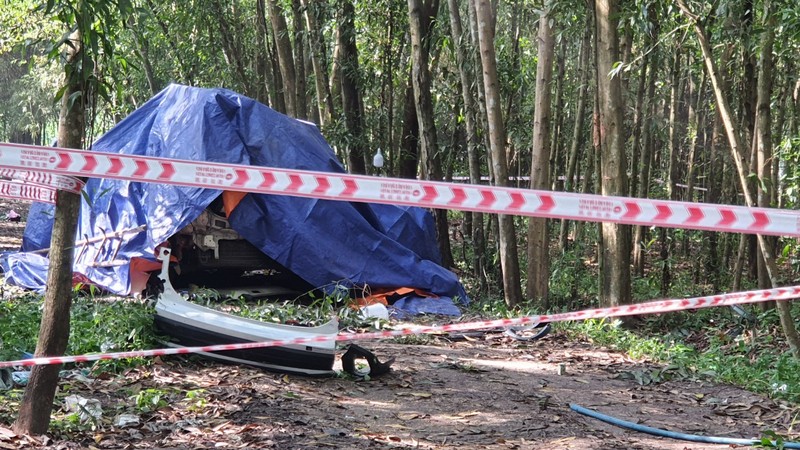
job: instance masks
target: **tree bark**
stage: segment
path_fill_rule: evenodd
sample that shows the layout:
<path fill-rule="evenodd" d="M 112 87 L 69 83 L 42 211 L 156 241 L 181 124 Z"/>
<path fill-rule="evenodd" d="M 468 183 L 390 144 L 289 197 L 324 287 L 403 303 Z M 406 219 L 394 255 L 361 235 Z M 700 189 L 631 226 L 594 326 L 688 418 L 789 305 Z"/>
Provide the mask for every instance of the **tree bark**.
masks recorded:
<path fill-rule="evenodd" d="M 566 166 L 566 157 L 564 154 L 564 146 L 563 129 L 565 113 L 564 101 L 564 89 L 566 69 L 566 61 L 567 39 L 563 37 L 556 60 L 557 73 L 555 83 L 555 98 L 553 102 L 555 106 L 553 114 L 554 118 L 551 128 L 551 137 L 550 174 L 551 190 L 557 190 L 561 185 L 558 178 L 559 172 Z"/>
<path fill-rule="evenodd" d="M 297 117 L 297 94 L 295 64 L 292 52 L 292 47 L 286 22 L 282 9 L 279 5 L 277 0 L 268 0 L 268 9 L 277 51 L 278 61 L 281 74 L 286 114 L 292 117 Z"/>
<path fill-rule="evenodd" d="M 455 0 L 447 0 L 450 12 L 451 37 L 453 41 L 459 73 L 462 97 L 464 104 L 464 111 L 470 184 L 480 184 L 481 169 L 480 164 L 480 156 L 478 152 L 478 139 L 476 121 L 475 100 L 471 90 L 474 80 L 471 73 L 467 68 L 468 60 L 466 50 L 469 40 L 464 39 L 464 35 L 459 8 L 459 2 Z M 486 284 L 485 270 L 486 258 L 486 247 L 483 229 L 483 214 L 475 211 L 472 215 L 473 274 L 478 280 L 482 291 Z"/>
<path fill-rule="evenodd" d="M 77 228 L 81 197 L 77 194 L 58 191 L 49 258 L 49 266 L 44 305 L 35 356 L 40 357 L 65 355 L 70 331 L 70 311 L 72 299 L 72 280 L 75 236 Z M 77 68 L 77 72 L 66 76 L 66 87 L 62 99 L 58 131 L 58 143 L 61 147 L 82 149 L 85 132 L 85 92 L 81 68 L 90 66 L 84 60 L 81 35 L 76 30 L 70 38 L 72 45 L 67 47 L 66 65 Z M 47 432 L 61 365 L 33 366 L 14 427 L 15 433 L 39 435 Z"/>
<path fill-rule="evenodd" d="M 555 36 L 550 24 L 551 16 L 548 4 L 540 17 L 539 22 L 535 102 L 532 150 L 532 165 L 530 175 L 531 189 L 545 190 L 550 188 L 550 154 L 551 86 L 555 45 Z M 527 257 L 528 261 L 526 292 L 529 301 L 540 302 L 543 310 L 548 310 L 549 260 L 548 220 L 544 218 L 529 218 Z"/>
<path fill-rule="evenodd" d="M 638 172 L 638 176 L 632 176 L 631 185 L 631 195 L 646 199 L 649 194 L 650 178 L 652 163 L 652 141 L 651 134 L 653 118 L 655 88 L 659 62 L 657 51 L 644 57 L 641 79 L 647 87 L 640 104 L 637 96 L 636 121 L 634 128 L 633 143 L 634 141 L 633 154 L 638 155 L 638 147 L 642 148 L 638 164 L 631 164 L 632 175 Z M 644 276 L 645 256 L 645 250 L 647 235 L 647 228 L 642 226 L 635 226 L 633 233 L 633 249 L 632 264 L 635 275 Z M 660 23 L 654 9 L 651 5 L 651 11 L 654 22 L 651 36 L 646 37 L 646 47 L 657 41 L 660 31 Z M 639 94 L 642 94 L 640 85 Z"/>
<path fill-rule="evenodd" d="M 761 39 L 761 52 L 758 65 L 759 69 L 757 85 L 756 122 L 755 136 L 756 142 L 755 148 L 758 178 L 757 189 L 757 206 L 762 207 L 770 207 L 774 188 L 772 181 L 772 120 L 770 104 L 773 86 L 773 75 L 772 71 L 773 61 L 772 51 L 777 23 L 775 15 L 771 13 L 771 0 L 766 0 L 764 4 L 765 21 Z M 765 289 L 770 287 L 769 275 L 762 249 L 759 249 L 757 263 L 759 288 Z M 772 236 L 763 238 L 770 241 L 770 247 L 774 249 L 776 241 Z"/>
<path fill-rule="evenodd" d="M 308 118 L 307 93 L 307 75 L 305 69 L 305 54 L 306 34 L 303 29 L 304 22 L 301 10 L 300 0 L 292 0 L 292 6 L 294 38 L 293 42 L 294 48 L 293 52 L 296 78 L 295 95 L 295 109 L 296 117 L 304 120 Z"/>
<path fill-rule="evenodd" d="M 483 79 L 490 144 L 492 159 L 492 168 L 496 185 L 501 186 L 508 186 L 508 169 L 505 151 L 505 132 L 503 125 L 497 70 L 497 64 L 494 46 L 494 18 L 492 12 L 492 6 L 489 0 L 474 0 L 483 74 Z M 499 222 L 498 236 L 500 259 L 503 276 L 504 298 L 508 307 L 513 307 L 521 303 L 522 297 L 515 227 L 512 216 L 500 214 L 498 218 Z"/>
<path fill-rule="evenodd" d="M 431 75 L 429 65 L 429 56 L 432 22 L 438 9 L 438 0 L 426 2 L 422 0 L 408 0 L 410 33 L 411 37 L 412 71 L 412 77 L 417 117 L 419 124 L 421 174 L 423 179 L 442 181 L 441 156 L 438 149 L 431 84 Z M 442 265 L 448 268 L 453 266 L 453 262 L 449 239 L 449 229 L 446 210 L 433 210 L 436 225 L 438 242 L 442 260 Z"/>
<path fill-rule="evenodd" d="M 626 163 L 624 143 L 623 103 L 620 80 L 618 76 L 609 77 L 615 63 L 619 61 L 618 42 L 618 21 L 619 9 L 618 0 L 597 0 L 595 4 L 596 26 L 597 69 L 597 82 L 599 97 L 599 116 L 601 148 L 601 186 L 602 196 L 624 196 L 627 191 Z M 630 226 L 608 223 L 603 223 L 601 253 L 602 264 L 600 298 L 601 305 L 610 306 L 631 303 L 630 259 L 631 248 L 630 241 Z"/>
<path fill-rule="evenodd" d="M 584 146 L 583 138 L 586 104 L 586 98 L 588 89 L 589 73 L 590 68 L 589 63 L 589 54 L 591 50 L 590 40 L 591 32 L 591 23 L 587 18 L 587 22 L 581 46 L 579 60 L 579 82 L 577 94 L 577 102 L 573 130 L 573 134 L 565 177 L 564 192 L 571 192 L 578 183 L 575 179 L 577 171 L 577 166 L 580 156 L 580 149 Z M 568 220 L 562 219 L 560 223 L 559 242 L 559 249 L 563 252 L 567 250 L 568 244 Z"/>
<path fill-rule="evenodd" d="M 677 0 L 678 6 L 691 22 L 701 48 L 707 73 L 712 83 L 717 104 L 726 132 L 742 190 L 747 206 L 755 206 L 754 199 L 748 183 L 748 173 L 745 160 L 742 152 L 741 137 L 737 124 L 734 122 L 728 102 L 720 85 L 717 68 L 713 58 L 713 54 L 703 25 L 685 4 L 683 0 Z M 791 316 L 790 305 L 785 301 L 778 301 L 777 307 L 782 327 L 788 344 L 795 358 L 800 358 L 800 338 Z M 766 270 L 773 288 L 779 287 L 778 270 L 771 243 L 762 235 L 757 235 L 758 243 L 764 257 Z"/>
<path fill-rule="evenodd" d="M 347 144 L 347 160 L 349 172 L 357 174 L 366 174 L 365 155 L 363 137 L 363 119 L 360 106 L 359 73 L 358 56 L 355 38 L 355 11 L 351 0 L 340 0 L 340 5 L 337 35 L 339 54 L 339 63 L 341 70 L 341 95 L 344 118 L 349 137 Z"/>
<path fill-rule="evenodd" d="M 318 9 L 320 6 L 319 0 L 303 0 L 304 14 L 309 35 L 309 44 L 311 51 L 312 62 L 315 78 L 315 86 L 321 125 L 326 126 L 333 120 L 334 114 L 334 105 L 329 85 L 324 43 L 322 33 L 318 24 Z"/>

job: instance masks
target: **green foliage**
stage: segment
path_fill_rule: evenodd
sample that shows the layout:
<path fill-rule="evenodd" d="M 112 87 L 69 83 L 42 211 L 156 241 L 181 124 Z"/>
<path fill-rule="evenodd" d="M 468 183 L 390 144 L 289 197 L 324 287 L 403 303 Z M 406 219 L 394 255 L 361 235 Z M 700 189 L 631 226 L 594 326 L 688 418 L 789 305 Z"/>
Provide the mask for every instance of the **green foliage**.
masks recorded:
<path fill-rule="evenodd" d="M 77 291 L 71 313 L 71 331 L 67 354 L 77 354 L 147 349 L 155 346 L 156 341 L 152 326 L 153 309 L 140 302 L 120 299 L 114 300 L 96 298 Z M 21 296 L 0 299 L 0 359 L 7 360 L 21 359 L 23 352 L 33 353 L 36 346 L 43 302 L 40 296 L 29 294 Z M 95 364 L 95 369 L 116 371 L 132 366 L 148 364 L 148 360 L 141 359 L 125 360 L 100 361 Z"/>
<path fill-rule="evenodd" d="M 625 352 L 634 358 L 653 360 L 667 365 L 663 368 L 634 378 L 654 382 L 674 378 L 701 378 L 738 385 L 759 393 L 795 402 L 800 401 L 800 362 L 793 358 L 780 338 L 778 315 L 773 311 L 758 316 L 759 330 L 748 328 L 726 309 L 709 309 L 696 312 L 673 313 L 654 318 L 649 318 L 640 329 L 634 331 L 624 328 L 621 321 L 594 320 L 558 325 L 575 336 L 582 336 L 597 344 Z"/>
<path fill-rule="evenodd" d="M 155 411 L 168 405 L 167 398 L 167 392 L 157 389 L 150 388 L 139 391 L 133 398 L 133 402 L 140 413 L 150 413 Z"/>
<path fill-rule="evenodd" d="M 23 350 L 32 353 L 36 343 L 41 315 L 42 300 L 40 296 L 29 294 L 17 297 L 3 297 L 0 301 L 0 360 L 16 360 L 21 358 Z"/>
<path fill-rule="evenodd" d="M 762 436 L 755 446 L 757 448 L 766 448 L 783 450 L 785 447 L 785 443 L 784 438 L 775 432 L 771 430 L 766 430 L 762 432 Z"/>

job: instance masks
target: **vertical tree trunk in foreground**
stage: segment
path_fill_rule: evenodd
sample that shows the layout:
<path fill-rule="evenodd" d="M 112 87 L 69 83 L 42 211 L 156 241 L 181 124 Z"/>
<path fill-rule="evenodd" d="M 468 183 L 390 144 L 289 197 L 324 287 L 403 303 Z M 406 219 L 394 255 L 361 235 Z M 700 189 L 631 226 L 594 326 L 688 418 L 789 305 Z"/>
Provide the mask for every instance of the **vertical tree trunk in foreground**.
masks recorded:
<path fill-rule="evenodd" d="M 327 65 L 325 59 L 324 46 L 322 33 L 319 28 L 317 19 L 318 11 L 321 6 L 318 0 L 302 0 L 307 29 L 308 29 L 312 63 L 315 77 L 315 85 L 319 112 L 321 125 L 324 127 L 330 123 L 334 114 L 333 102 L 328 83 Z"/>
<path fill-rule="evenodd" d="M 623 103 L 619 76 L 609 77 L 615 63 L 619 61 L 617 24 L 619 12 L 618 0 L 597 0 L 595 4 L 597 61 L 597 82 L 599 98 L 599 118 L 601 149 L 601 191 L 603 196 L 624 196 L 627 192 L 626 162 L 624 143 Z M 630 226 L 604 222 L 602 225 L 600 302 L 603 307 L 631 303 L 630 261 L 631 247 Z"/>
<path fill-rule="evenodd" d="M 773 61 L 772 52 L 775 35 L 776 21 L 775 15 L 770 12 L 770 1 L 766 0 L 764 4 L 764 27 L 762 32 L 761 53 L 758 65 L 759 69 L 757 85 L 756 124 L 755 137 L 756 143 L 755 147 L 758 178 L 757 189 L 757 206 L 762 207 L 771 207 L 772 192 L 775 187 L 772 182 L 772 133 L 771 98 L 773 83 L 773 76 L 772 71 Z M 759 288 L 765 289 L 770 287 L 769 276 L 762 249 L 759 249 L 757 258 L 758 284 Z M 774 250 L 776 239 L 771 236 L 763 238 L 770 242 L 770 247 Z M 767 308 L 767 303 L 761 305 Z"/>
<path fill-rule="evenodd" d="M 355 39 L 355 11 L 351 0 L 344 0 L 339 2 L 340 7 L 338 24 L 337 37 L 339 52 L 339 64 L 341 68 L 341 88 L 342 110 L 350 140 L 347 144 L 347 158 L 348 168 L 351 173 L 360 174 L 366 174 L 365 154 L 363 138 L 363 118 L 361 113 L 360 102 L 358 52 Z"/>
<path fill-rule="evenodd" d="M 437 147 L 437 141 L 429 64 L 430 59 L 429 55 L 431 35 L 431 23 L 438 9 L 438 0 L 408 0 L 409 14 L 409 25 L 411 37 L 412 77 L 417 117 L 419 124 L 419 132 L 421 153 L 420 157 L 422 178 L 432 180 L 441 181 L 443 176 L 441 161 L 442 159 Z M 435 209 L 433 213 L 437 232 L 437 238 L 443 266 L 449 268 L 454 265 L 449 238 L 449 227 L 447 219 L 447 210 Z"/>
<path fill-rule="evenodd" d="M 726 97 L 721 88 L 718 72 L 710 45 L 706 36 L 706 31 L 695 15 L 688 9 L 683 0 L 677 0 L 678 5 L 682 11 L 691 21 L 701 48 L 708 76 L 712 84 L 719 112 L 727 135 L 733 158 L 737 171 L 741 188 L 748 206 L 755 206 L 754 199 L 748 183 L 748 174 L 746 162 L 742 152 L 741 136 L 738 126 L 734 120 Z M 782 327 L 788 344 L 795 358 L 800 358 L 800 338 L 791 315 L 790 306 L 787 301 L 780 301 L 776 303 Z M 758 244 L 763 254 L 766 269 L 773 288 L 779 287 L 778 270 L 771 244 L 763 235 L 757 235 Z"/>
<path fill-rule="evenodd" d="M 75 237 L 81 198 L 79 194 L 58 191 L 49 258 L 49 266 L 44 305 L 35 356 L 39 357 L 64 355 L 67 347 L 70 329 L 70 312 L 72 297 L 72 273 Z M 22 434 L 42 434 L 47 432 L 61 365 L 33 366 L 20 408 L 19 415 L 14 425 L 15 432 Z M 79 73 L 66 78 L 67 87 L 63 94 L 58 129 L 58 145 L 67 148 L 82 148 L 84 136 L 84 104 L 82 78 Z M 80 34 L 76 32 L 71 36 L 72 46 L 68 46 L 66 64 L 75 67 L 85 67 L 89 64 L 78 65 L 82 55 Z"/>
<path fill-rule="evenodd" d="M 470 0 L 475 2 L 478 37 L 480 47 L 489 137 L 492 157 L 492 168 L 496 185 L 501 186 L 507 186 L 509 182 L 505 148 L 505 133 L 502 116 L 494 43 L 494 21 L 492 13 L 492 6 L 489 0 Z M 498 233 L 500 260 L 503 274 L 504 298 L 508 307 L 513 307 L 521 303 L 522 299 L 519 264 L 514 221 L 512 216 L 500 214 L 498 218 L 499 222 L 499 229 Z"/>
<path fill-rule="evenodd" d="M 464 34 L 459 7 L 459 2 L 455 0 L 448 0 L 450 12 L 451 34 L 455 49 L 461 85 L 462 96 L 464 103 L 464 110 L 470 183 L 475 184 L 480 184 L 480 156 L 478 152 L 478 140 L 476 118 L 476 103 L 471 90 L 473 83 L 473 78 L 467 67 L 468 60 L 466 51 L 468 39 L 464 39 Z M 483 213 L 476 212 L 472 215 L 473 273 L 478 279 L 482 291 L 486 284 L 485 268 L 486 260 L 486 247 L 483 226 Z"/>
<path fill-rule="evenodd" d="M 539 18 L 538 49 L 538 61 L 537 66 L 532 151 L 532 164 L 530 177 L 532 189 L 546 190 L 550 188 L 550 146 L 551 86 L 555 45 L 555 37 L 550 24 L 551 16 L 548 10 L 549 5 L 545 5 L 545 10 Z M 526 292 L 529 301 L 541 303 L 542 308 L 546 310 L 548 306 L 549 268 L 549 254 L 548 221 L 544 218 L 529 218 L 527 257 L 528 261 Z"/>
<path fill-rule="evenodd" d="M 577 183 L 577 166 L 579 158 L 579 151 L 583 143 L 583 134 L 586 104 L 586 98 L 588 90 L 589 72 L 590 67 L 589 62 L 591 27 L 591 23 L 588 19 L 581 46 L 579 61 L 579 71 L 580 71 L 575 118 L 573 129 L 573 135 L 568 160 L 564 191 L 567 192 L 572 192 Z M 563 218 L 560 223 L 559 242 L 559 247 L 562 252 L 566 251 L 568 246 L 567 236 L 569 221 Z"/>
<path fill-rule="evenodd" d="M 295 64 L 287 26 L 283 11 L 276 0 L 268 0 L 268 10 L 277 49 L 279 64 L 283 86 L 284 99 L 286 107 L 286 114 L 292 117 L 297 117 L 296 98 L 297 93 L 296 82 Z"/>

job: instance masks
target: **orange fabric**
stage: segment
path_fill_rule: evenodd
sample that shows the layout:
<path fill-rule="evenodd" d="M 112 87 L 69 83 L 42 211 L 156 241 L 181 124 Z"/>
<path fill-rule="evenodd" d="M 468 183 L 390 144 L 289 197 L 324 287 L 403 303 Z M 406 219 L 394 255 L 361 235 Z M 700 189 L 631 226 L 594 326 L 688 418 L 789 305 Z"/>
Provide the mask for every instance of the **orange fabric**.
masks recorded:
<path fill-rule="evenodd" d="M 223 196 L 223 201 L 226 217 L 230 217 L 233 211 L 238 205 L 247 193 L 232 191 L 223 191 L 222 198 Z"/>
<path fill-rule="evenodd" d="M 405 296 L 414 293 L 421 297 L 432 298 L 438 298 L 437 295 L 418 289 L 406 287 L 400 287 L 402 288 L 390 289 L 379 289 L 374 291 L 372 295 L 366 296 L 362 298 L 356 298 L 351 306 L 356 309 L 378 303 L 388 306 L 389 302 Z"/>

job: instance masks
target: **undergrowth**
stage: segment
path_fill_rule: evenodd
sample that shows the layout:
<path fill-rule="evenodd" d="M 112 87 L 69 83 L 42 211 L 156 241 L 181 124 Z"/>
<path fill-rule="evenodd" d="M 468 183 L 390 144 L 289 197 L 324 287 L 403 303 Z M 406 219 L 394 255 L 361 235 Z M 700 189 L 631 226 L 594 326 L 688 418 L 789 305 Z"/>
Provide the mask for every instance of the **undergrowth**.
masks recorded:
<path fill-rule="evenodd" d="M 110 300 L 97 297 L 91 292 L 76 290 L 73 297 L 73 304 L 71 310 L 70 335 L 67 351 L 68 355 L 91 353 L 139 350 L 153 347 L 157 341 L 153 330 L 152 319 L 153 309 L 145 303 L 131 299 L 123 299 Z M 34 353 L 37 341 L 43 306 L 43 296 L 28 293 L 24 295 L 0 298 L 0 360 L 16 360 L 24 358 Z M 148 363 L 143 359 L 131 359 L 127 360 L 99 361 L 93 367 L 98 370 L 113 371 Z"/>
<path fill-rule="evenodd" d="M 745 323 L 724 308 L 720 309 L 673 313 L 647 319 L 635 330 L 627 329 L 620 320 L 591 320 L 557 325 L 573 337 L 585 338 L 596 344 L 624 352 L 633 358 L 651 360 L 665 365 L 665 369 L 659 375 L 659 381 L 684 378 L 709 380 L 737 385 L 752 391 L 796 403 L 800 403 L 800 361 L 794 358 L 784 342 L 777 315 L 773 310 L 757 315 L 756 323 Z"/>

